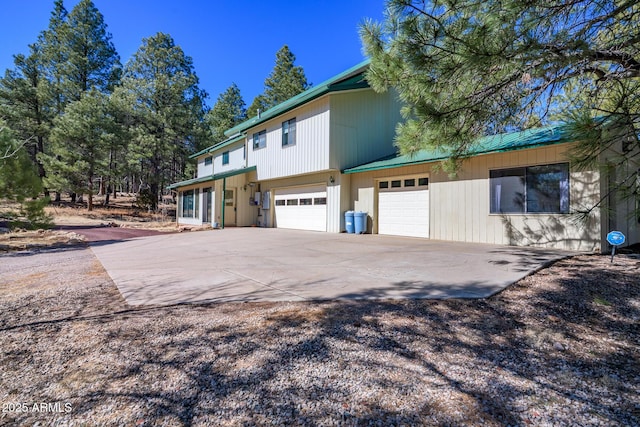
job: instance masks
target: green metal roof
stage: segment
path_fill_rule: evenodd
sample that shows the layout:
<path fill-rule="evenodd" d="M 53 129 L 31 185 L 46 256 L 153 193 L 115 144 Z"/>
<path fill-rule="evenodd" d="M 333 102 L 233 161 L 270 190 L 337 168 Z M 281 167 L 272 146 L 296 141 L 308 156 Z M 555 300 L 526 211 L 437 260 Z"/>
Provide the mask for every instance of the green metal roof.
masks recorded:
<path fill-rule="evenodd" d="M 206 148 L 200 151 L 189 156 L 190 159 L 196 158 L 204 154 L 207 154 L 220 148 L 225 147 L 233 143 L 243 139 L 247 135 L 243 134 L 234 134 L 234 135 L 224 140 Z"/>
<path fill-rule="evenodd" d="M 234 136 L 211 147 L 210 148 L 209 152 L 212 152 L 226 147 L 239 141 L 243 140 L 246 136 L 245 134 L 239 134 L 241 135 Z"/>
<path fill-rule="evenodd" d="M 480 138 L 466 151 L 468 156 L 510 151 L 569 142 L 573 141 L 565 124 L 497 135 Z M 450 153 L 441 149 L 436 150 L 422 150 L 413 155 L 395 155 L 384 158 L 377 161 L 344 170 L 343 173 L 347 174 L 385 169 L 432 162 L 444 160 L 450 157 Z"/>
<path fill-rule="evenodd" d="M 267 121 L 277 116 L 285 113 L 327 93 L 369 87 L 368 83 L 364 77 L 364 73 L 370 64 L 370 60 L 368 59 L 359 64 L 305 91 L 261 113 L 259 117 L 254 117 L 226 131 L 224 135 L 233 135 L 244 131 Z"/>
<path fill-rule="evenodd" d="M 256 166 L 246 167 L 247 168 L 238 169 L 222 173 L 210 175 L 205 176 L 179 182 L 167 186 L 167 189 L 174 189 L 204 182 L 210 181 L 214 181 L 250 172 L 256 170 Z"/>

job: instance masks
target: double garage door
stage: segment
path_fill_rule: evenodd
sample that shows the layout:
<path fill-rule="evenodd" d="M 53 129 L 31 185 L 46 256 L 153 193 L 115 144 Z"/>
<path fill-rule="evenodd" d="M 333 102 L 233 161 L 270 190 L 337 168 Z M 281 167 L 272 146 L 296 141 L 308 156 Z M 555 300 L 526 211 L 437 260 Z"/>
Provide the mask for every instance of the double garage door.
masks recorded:
<path fill-rule="evenodd" d="M 385 179 L 378 181 L 378 234 L 429 238 L 429 180 L 427 176 L 411 176 L 407 177 Z"/>
<path fill-rule="evenodd" d="M 281 228 L 295 229 L 317 231 L 327 231 L 327 195 L 326 186 L 320 185 L 318 186 L 277 189 L 275 192 L 275 205 L 276 227 Z"/>

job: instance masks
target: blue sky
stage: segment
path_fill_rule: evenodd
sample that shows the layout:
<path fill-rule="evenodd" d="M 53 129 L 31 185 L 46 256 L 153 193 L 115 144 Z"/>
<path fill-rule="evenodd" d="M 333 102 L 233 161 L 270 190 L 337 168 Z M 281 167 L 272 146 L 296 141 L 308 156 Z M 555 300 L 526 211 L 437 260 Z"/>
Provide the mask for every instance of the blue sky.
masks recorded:
<path fill-rule="evenodd" d="M 192 57 L 201 88 L 209 93 L 208 105 L 213 105 L 219 95 L 233 82 L 237 84 L 247 105 L 263 90 L 263 82 L 274 66 L 275 53 L 286 43 L 296 56 L 296 64 L 303 67 L 309 81 L 315 85 L 364 60 L 358 33 L 358 26 L 365 18 L 382 19 L 385 0 L 326 0 L 322 1 L 292 0 L 233 0 L 93 0 L 105 19 L 117 50 L 124 64 L 141 44 L 141 40 L 160 31 L 170 34 L 187 55 Z M 13 66 L 13 54 L 28 52 L 28 45 L 36 41 L 38 34 L 47 27 L 54 0 L 3 0 L 0 22 L 0 73 Z M 78 0 L 65 0 L 65 6 L 69 13 Z"/>

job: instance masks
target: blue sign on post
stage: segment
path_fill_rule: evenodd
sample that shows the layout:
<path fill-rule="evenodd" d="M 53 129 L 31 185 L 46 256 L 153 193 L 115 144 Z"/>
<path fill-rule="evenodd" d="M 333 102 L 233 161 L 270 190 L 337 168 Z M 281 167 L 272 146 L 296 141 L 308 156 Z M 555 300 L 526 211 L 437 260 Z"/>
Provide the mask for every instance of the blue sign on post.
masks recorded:
<path fill-rule="evenodd" d="M 615 253 L 615 251 L 616 247 L 622 245 L 625 241 L 625 237 L 623 233 L 619 231 L 612 231 L 607 234 L 607 242 L 613 246 L 612 250 L 611 261 L 612 263 Z"/>

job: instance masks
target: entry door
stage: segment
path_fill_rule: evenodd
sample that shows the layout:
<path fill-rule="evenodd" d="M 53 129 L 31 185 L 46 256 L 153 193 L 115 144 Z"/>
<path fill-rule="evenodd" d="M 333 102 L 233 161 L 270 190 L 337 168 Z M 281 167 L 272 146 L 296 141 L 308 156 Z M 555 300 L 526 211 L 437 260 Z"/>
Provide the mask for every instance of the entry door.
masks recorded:
<path fill-rule="evenodd" d="M 205 189 L 204 190 L 204 200 L 203 219 L 203 223 L 207 223 L 211 222 L 212 218 L 212 188 L 207 188 Z"/>
<path fill-rule="evenodd" d="M 225 191 L 224 196 L 225 222 L 224 226 L 232 225 L 236 225 L 236 193 L 235 188 L 226 188 Z"/>

